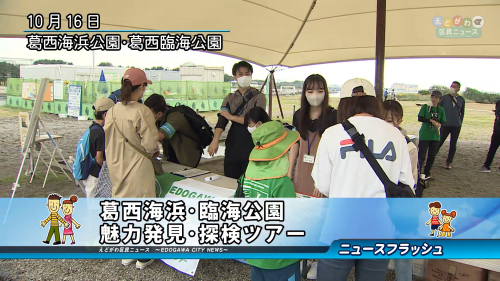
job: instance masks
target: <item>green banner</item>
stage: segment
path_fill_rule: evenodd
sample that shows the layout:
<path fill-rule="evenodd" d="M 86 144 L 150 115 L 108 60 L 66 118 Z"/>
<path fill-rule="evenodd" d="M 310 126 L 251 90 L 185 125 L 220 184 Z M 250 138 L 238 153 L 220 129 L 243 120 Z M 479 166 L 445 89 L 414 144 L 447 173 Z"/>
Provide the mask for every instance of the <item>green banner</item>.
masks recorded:
<path fill-rule="evenodd" d="M 444 27 L 440 27 L 436 28 L 436 34 L 437 38 L 461 39 L 464 38 L 478 38 L 480 37 L 482 33 L 481 28 L 477 28 L 471 27 L 468 28 L 463 26 L 455 27 L 454 26 L 449 28 Z"/>
<path fill-rule="evenodd" d="M 164 174 L 160 176 L 156 176 L 157 182 L 156 191 L 157 197 L 161 198 L 165 197 L 170 190 L 173 183 L 177 181 L 179 181 L 185 179 L 184 177 L 177 176 L 170 173 L 164 173 Z"/>

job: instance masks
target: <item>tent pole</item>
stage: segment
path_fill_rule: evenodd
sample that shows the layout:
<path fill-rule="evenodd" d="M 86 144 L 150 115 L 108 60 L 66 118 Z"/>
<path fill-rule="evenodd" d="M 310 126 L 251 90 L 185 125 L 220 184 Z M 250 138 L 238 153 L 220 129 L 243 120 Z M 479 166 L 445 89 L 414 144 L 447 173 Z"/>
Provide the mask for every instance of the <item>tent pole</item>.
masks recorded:
<path fill-rule="evenodd" d="M 269 77 L 270 76 L 266 77 L 266 78 L 263 84 L 260 89 L 261 94 L 266 84 Z"/>
<path fill-rule="evenodd" d="M 269 116 L 272 120 L 272 104 L 273 86 L 274 74 L 274 70 L 272 70 L 270 71 L 269 84 L 269 93 L 268 100 L 269 98 L 268 111 Z"/>
<path fill-rule="evenodd" d="M 278 92 L 274 75 L 273 76 L 273 81 L 274 87 L 276 94 L 279 107 L 282 119 L 284 119 L 284 116 L 282 108 L 280 101 L 279 94 Z"/>
<path fill-rule="evenodd" d="M 376 34 L 376 69 L 375 86 L 376 96 L 379 101 L 382 101 L 383 93 L 384 85 L 383 87 L 384 75 L 385 49 L 385 45 L 386 19 L 386 0 L 377 0 L 377 11 Z"/>

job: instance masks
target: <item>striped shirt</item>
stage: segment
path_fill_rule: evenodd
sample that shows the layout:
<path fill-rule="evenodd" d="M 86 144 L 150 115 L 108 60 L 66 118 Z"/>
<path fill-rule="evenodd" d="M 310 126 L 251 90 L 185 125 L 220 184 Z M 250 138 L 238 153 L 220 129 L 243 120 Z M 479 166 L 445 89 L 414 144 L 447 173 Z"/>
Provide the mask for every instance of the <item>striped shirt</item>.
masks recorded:
<path fill-rule="evenodd" d="M 432 216 L 432 225 L 440 225 L 439 218 L 438 214 L 437 216 Z"/>
<path fill-rule="evenodd" d="M 56 212 L 57 213 L 51 213 L 47 219 L 45 221 L 44 219 L 44 224 L 47 224 L 49 221 L 50 219 L 51 225 L 52 226 L 58 226 L 58 219 L 61 223 L 65 224 L 66 223 L 60 215 Z"/>

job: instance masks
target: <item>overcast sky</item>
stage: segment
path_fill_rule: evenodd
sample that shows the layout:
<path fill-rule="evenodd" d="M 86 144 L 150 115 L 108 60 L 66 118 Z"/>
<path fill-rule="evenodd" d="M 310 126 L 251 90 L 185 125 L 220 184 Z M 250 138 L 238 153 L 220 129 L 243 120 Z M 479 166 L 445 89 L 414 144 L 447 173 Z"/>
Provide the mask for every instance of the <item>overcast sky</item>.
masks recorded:
<path fill-rule="evenodd" d="M 425 89 L 434 84 L 449 86 L 454 79 L 462 83 L 462 89 L 469 87 L 484 91 L 500 92 L 500 59 L 402 59 L 400 60 L 386 60 L 385 67 L 384 87 L 390 87 L 394 83 L 417 84 L 420 89 Z M 133 66 L 142 68 L 160 66 L 174 68 L 186 62 L 191 62 L 198 65 L 215 66 L 224 66 L 225 73 L 230 74 L 232 65 L 239 60 L 218 55 L 192 51 L 176 51 L 172 52 L 150 51 L 133 51 L 126 48 L 118 52 L 111 52 L 95 51 L 95 65 L 109 60 L 114 66 Z M 308 75 L 316 73 L 324 76 L 330 85 L 336 84 L 341 85 L 349 79 L 357 77 L 364 78 L 374 83 L 375 75 L 375 61 L 357 61 L 355 62 L 335 63 L 283 69 L 275 74 L 277 80 L 287 81 L 304 80 Z M 0 38 L 0 57 L 42 59 L 59 59 L 70 62 L 76 65 L 92 66 L 93 60 L 91 51 L 43 51 L 39 52 L 26 49 L 27 39 Z M 254 65 L 254 79 L 265 79 L 268 72 L 265 68 Z"/>

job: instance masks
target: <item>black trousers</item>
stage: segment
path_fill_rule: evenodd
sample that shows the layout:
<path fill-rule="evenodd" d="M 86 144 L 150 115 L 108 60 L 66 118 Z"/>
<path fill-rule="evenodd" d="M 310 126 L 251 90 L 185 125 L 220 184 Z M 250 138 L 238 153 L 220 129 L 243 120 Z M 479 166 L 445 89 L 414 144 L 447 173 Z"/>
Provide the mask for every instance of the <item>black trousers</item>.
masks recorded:
<path fill-rule="evenodd" d="M 249 160 L 238 160 L 228 159 L 227 155 L 226 153 L 226 157 L 224 161 L 224 174 L 225 176 L 230 178 L 239 179 L 239 177 L 245 173 L 249 162 Z"/>
<path fill-rule="evenodd" d="M 440 130 L 440 135 L 441 141 L 440 139 L 439 150 L 448 137 L 450 135 L 451 135 L 450 140 L 450 146 L 448 154 L 447 161 L 446 162 L 451 164 L 453 162 L 454 156 L 456 152 L 457 143 L 460 133 L 461 127 L 456 127 L 442 126 Z"/>
<path fill-rule="evenodd" d="M 424 173 L 426 176 L 430 176 L 430 173 L 436 157 L 439 147 L 440 142 L 438 141 L 424 140 L 419 140 L 419 148 L 418 155 L 419 167 L 424 167 L 423 165 L 427 155 L 427 160 L 425 164 Z"/>
<path fill-rule="evenodd" d="M 496 132 L 492 134 L 490 145 L 486 160 L 484 164 L 485 167 L 489 169 L 492 163 L 497 150 L 499 148 L 500 144 L 500 132 Z"/>

